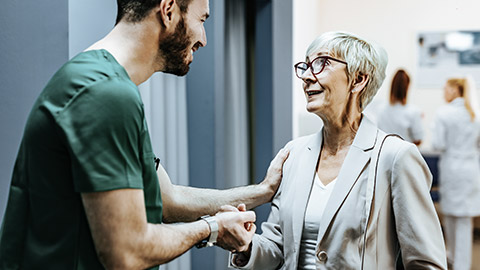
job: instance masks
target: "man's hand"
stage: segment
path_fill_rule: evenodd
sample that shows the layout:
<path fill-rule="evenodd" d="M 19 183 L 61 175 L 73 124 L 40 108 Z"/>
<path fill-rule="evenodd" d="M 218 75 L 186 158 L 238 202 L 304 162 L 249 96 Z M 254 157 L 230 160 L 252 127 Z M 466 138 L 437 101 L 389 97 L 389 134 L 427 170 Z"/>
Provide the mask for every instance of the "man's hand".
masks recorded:
<path fill-rule="evenodd" d="M 289 154 L 289 150 L 285 148 L 282 148 L 271 162 L 267 171 L 267 173 L 264 179 L 260 184 L 266 186 L 270 191 L 270 196 L 271 194 L 270 200 L 272 199 L 276 192 L 280 184 L 282 177 L 283 165 L 287 158 Z"/>
<path fill-rule="evenodd" d="M 241 204 L 238 209 L 232 206 L 222 206 L 221 211 L 215 216 L 219 225 L 219 231 L 217 245 L 227 250 L 234 251 L 247 251 L 249 247 L 256 230 L 256 227 L 254 223 L 256 219 L 255 213 L 252 211 L 246 211 L 245 205 Z"/>
<path fill-rule="evenodd" d="M 222 205 L 219 212 L 237 212 L 242 211 L 240 212 L 245 212 L 247 209 L 245 204 L 241 203 L 236 208 L 230 205 Z M 250 231 L 252 227 L 253 224 L 254 226 L 254 223 L 250 222 L 246 223 L 245 222 L 244 226 L 247 231 Z"/>

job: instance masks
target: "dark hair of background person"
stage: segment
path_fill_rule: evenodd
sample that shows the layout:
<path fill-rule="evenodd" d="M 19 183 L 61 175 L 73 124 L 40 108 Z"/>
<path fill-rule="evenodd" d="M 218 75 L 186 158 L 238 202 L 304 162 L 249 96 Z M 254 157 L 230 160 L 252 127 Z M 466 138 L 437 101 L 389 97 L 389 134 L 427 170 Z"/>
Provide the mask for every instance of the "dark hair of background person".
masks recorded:
<path fill-rule="evenodd" d="M 161 3 L 162 0 L 117 0 L 117 6 L 118 8 L 116 22 L 117 25 L 123 18 L 128 22 L 139 22 L 145 18 L 149 12 L 156 6 Z M 192 0 L 176 0 L 177 4 L 179 7 L 182 13 L 186 13 L 189 5 Z"/>
<path fill-rule="evenodd" d="M 398 102 L 402 104 L 403 105 L 405 105 L 407 101 L 407 96 L 410 80 L 410 78 L 406 72 L 402 69 L 401 69 L 396 72 L 396 73 L 393 78 L 391 86 L 390 99 L 390 104 L 394 104 Z"/>

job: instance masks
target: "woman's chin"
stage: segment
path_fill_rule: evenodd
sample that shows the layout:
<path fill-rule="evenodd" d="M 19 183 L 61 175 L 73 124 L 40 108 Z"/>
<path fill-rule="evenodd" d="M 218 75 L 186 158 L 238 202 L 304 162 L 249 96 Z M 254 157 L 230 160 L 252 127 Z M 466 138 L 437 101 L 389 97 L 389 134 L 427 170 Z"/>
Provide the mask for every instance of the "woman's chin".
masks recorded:
<path fill-rule="evenodd" d="M 311 104 L 307 104 L 306 108 L 307 112 L 316 114 L 320 109 L 320 106 L 318 106 Z"/>
<path fill-rule="evenodd" d="M 323 102 L 319 100 L 314 100 L 316 101 L 307 101 L 306 108 L 308 112 L 312 112 L 312 113 L 316 111 L 321 110 L 322 106 L 323 108 L 324 106 Z"/>

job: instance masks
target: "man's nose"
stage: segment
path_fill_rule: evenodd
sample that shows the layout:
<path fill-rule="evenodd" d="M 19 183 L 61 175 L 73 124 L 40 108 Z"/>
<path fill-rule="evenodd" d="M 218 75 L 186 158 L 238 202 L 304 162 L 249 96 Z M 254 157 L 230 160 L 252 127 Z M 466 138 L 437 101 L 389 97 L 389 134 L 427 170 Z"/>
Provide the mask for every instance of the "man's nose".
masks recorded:
<path fill-rule="evenodd" d="M 206 32 L 204 27 L 202 27 L 202 31 L 201 40 L 200 38 L 199 42 L 203 48 L 204 47 L 207 45 L 207 41 Z"/>

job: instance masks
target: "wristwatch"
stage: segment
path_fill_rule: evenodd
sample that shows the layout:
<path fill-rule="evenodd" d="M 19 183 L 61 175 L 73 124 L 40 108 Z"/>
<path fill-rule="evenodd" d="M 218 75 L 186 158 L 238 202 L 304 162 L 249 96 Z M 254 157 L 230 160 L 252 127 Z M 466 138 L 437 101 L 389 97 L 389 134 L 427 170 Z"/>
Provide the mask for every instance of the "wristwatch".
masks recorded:
<path fill-rule="evenodd" d="M 210 228 L 210 233 L 209 237 L 206 238 L 199 242 L 195 245 L 198 249 L 199 248 L 214 246 L 217 241 L 218 231 L 218 224 L 215 218 L 208 215 L 206 215 L 199 218 L 207 222 Z"/>

